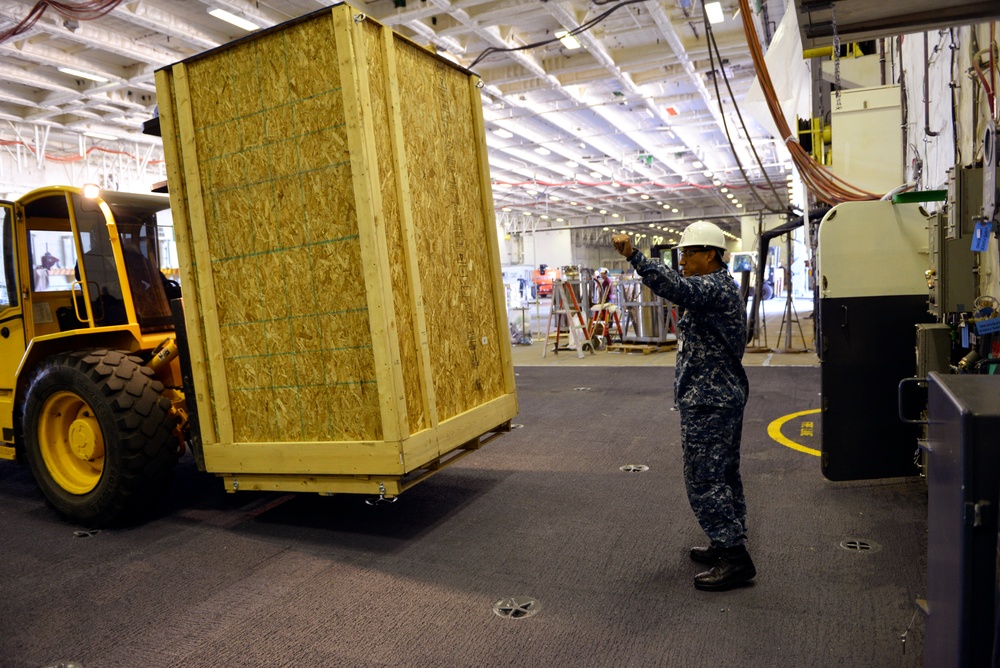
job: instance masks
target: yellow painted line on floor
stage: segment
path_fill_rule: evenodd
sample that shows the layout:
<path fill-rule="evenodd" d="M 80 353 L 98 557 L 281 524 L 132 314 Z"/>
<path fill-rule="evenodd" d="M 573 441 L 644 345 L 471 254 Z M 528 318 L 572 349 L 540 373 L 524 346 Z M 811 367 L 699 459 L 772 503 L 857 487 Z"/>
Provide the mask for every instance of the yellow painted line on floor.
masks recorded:
<path fill-rule="evenodd" d="M 811 409 L 790 414 L 779 418 L 771 422 L 768 426 L 768 435 L 778 443 L 794 450 L 815 456 L 821 456 L 821 451 L 804 446 L 793 441 L 784 436 L 781 432 L 781 427 L 787 422 L 801 416 L 819 413 L 822 409 Z"/>

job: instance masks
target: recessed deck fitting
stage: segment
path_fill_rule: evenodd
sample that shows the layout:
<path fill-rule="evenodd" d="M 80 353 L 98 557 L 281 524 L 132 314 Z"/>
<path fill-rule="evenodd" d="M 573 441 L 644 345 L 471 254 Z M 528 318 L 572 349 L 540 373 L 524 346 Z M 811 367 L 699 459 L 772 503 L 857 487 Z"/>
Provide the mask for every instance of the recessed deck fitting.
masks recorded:
<path fill-rule="evenodd" d="M 508 619 L 522 619 L 532 616 L 537 613 L 540 608 L 539 602 L 535 599 L 528 597 L 515 596 L 499 600 L 493 605 L 493 612 L 498 616 Z"/>

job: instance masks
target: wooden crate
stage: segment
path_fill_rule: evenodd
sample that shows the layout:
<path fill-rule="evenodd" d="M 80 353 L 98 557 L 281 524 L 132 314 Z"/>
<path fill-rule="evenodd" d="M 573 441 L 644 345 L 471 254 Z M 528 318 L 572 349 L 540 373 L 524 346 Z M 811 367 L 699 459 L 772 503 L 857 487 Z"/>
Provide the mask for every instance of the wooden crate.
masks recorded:
<path fill-rule="evenodd" d="M 398 35 L 344 3 L 266 30 L 158 71 L 156 84 L 179 258 L 205 468 L 223 475 L 232 488 L 399 493 L 410 480 L 478 444 L 480 436 L 510 422 L 517 405 L 477 76 Z"/>

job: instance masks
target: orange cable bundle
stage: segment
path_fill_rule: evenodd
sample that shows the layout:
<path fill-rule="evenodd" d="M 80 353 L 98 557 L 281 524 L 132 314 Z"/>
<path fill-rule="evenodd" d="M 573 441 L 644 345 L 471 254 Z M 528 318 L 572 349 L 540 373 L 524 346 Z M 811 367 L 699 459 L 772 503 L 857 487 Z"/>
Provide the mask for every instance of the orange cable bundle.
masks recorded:
<path fill-rule="evenodd" d="M 51 7 L 57 12 L 68 18 L 73 18 L 83 20 L 91 20 L 99 18 L 107 14 L 120 4 L 124 0 L 87 0 L 78 3 L 60 2 L 53 0 L 39 0 L 31 9 L 26 17 L 18 23 L 5 31 L 0 32 L 0 43 L 29 30 L 42 16 L 47 8 Z"/>
<path fill-rule="evenodd" d="M 833 205 L 849 201 L 858 201 L 879 199 L 880 195 L 872 193 L 854 186 L 827 170 L 813 159 L 802 147 L 788 126 L 772 83 L 753 21 L 748 0 L 739 0 L 744 30 L 760 84 L 771 115 L 807 188 L 821 201 Z"/>

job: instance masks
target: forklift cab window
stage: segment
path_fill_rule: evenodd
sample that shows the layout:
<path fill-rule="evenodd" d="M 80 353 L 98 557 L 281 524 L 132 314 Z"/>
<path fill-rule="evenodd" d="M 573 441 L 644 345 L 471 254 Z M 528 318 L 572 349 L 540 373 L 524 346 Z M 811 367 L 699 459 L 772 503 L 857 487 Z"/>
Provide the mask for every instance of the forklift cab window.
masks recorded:
<path fill-rule="evenodd" d="M 72 271 L 75 262 L 76 254 L 65 195 L 55 194 L 34 200 L 25 205 L 25 214 L 27 233 L 29 274 L 26 278 L 33 292 L 42 293 L 69 291 L 73 280 Z"/>
<path fill-rule="evenodd" d="M 18 294 L 15 275 L 15 265 L 12 220 L 13 222 L 12 208 L 4 203 L 0 208 L 0 247 L 2 247 L 2 255 L 0 255 L 0 295 L 0 312 L 18 305 Z"/>
<path fill-rule="evenodd" d="M 62 232 L 49 230 L 30 230 L 28 234 L 31 263 L 31 283 L 34 292 L 70 291 L 73 279 L 72 272 L 76 257 L 71 231 Z"/>
<path fill-rule="evenodd" d="M 107 222 L 101 209 L 93 202 L 74 194 L 72 198 L 75 216 L 80 235 L 80 244 L 82 252 L 83 277 L 79 280 L 85 280 L 88 287 L 96 326 L 124 324 L 127 320 L 122 293 L 122 289 L 115 263 Z"/>
<path fill-rule="evenodd" d="M 158 262 L 159 244 L 156 212 L 145 212 L 141 214 L 116 216 L 116 223 L 125 262 L 129 285 L 139 324 L 144 331 L 154 331 L 172 328 L 173 324 L 167 291 L 172 282 L 162 273 Z"/>

